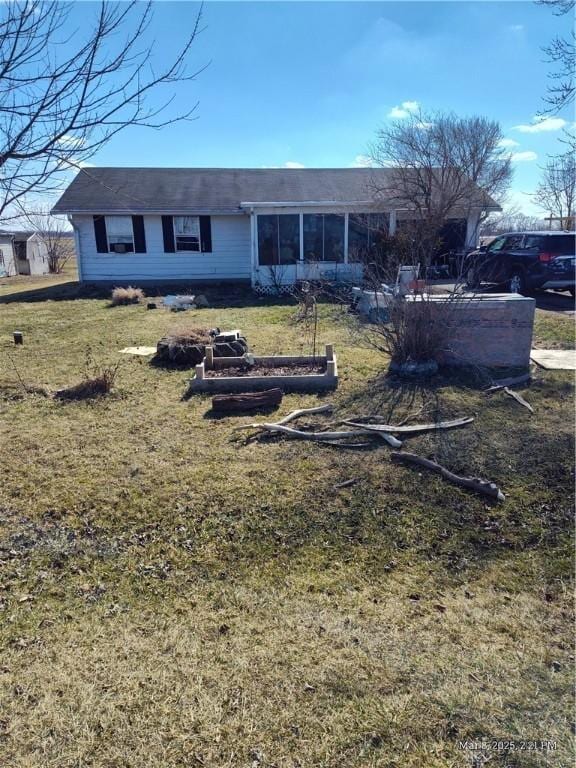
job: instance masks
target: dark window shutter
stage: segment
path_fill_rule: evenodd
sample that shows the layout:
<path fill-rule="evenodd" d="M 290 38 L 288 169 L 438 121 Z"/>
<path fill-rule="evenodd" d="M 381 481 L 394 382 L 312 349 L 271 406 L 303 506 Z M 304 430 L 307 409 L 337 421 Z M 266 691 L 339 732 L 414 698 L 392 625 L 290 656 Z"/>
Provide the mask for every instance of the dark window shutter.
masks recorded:
<path fill-rule="evenodd" d="M 146 244 L 144 222 L 143 216 L 132 216 L 132 220 L 134 239 L 135 253 L 146 253 Z"/>
<path fill-rule="evenodd" d="M 103 215 L 95 215 L 93 216 L 96 245 L 96 249 L 98 253 L 108 253 L 108 248 L 105 218 Z"/>
<path fill-rule="evenodd" d="M 201 251 L 210 253 L 212 250 L 211 223 L 211 216 L 200 216 L 200 231 Z"/>
<path fill-rule="evenodd" d="M 162 225 L 164 244 L 164 252 L 168 252 L 171 253 L 175 252 L 175 246 L 173 222 L 173 216 L 162 216 Z"/>

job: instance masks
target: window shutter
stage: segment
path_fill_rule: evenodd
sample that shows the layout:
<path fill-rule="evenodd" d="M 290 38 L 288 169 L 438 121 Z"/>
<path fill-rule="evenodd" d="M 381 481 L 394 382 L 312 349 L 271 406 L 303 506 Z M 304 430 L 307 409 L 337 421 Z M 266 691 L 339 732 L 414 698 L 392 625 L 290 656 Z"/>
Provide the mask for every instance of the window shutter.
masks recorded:
<path fill-rule="evenodd" d="M 164 244 L 164 252 L 171 253 L 175 253 L 175 246 L 173 222 L 173 216 L 162 216 L 162 225 Z"/>
<path fill-rule="evenodd" d="M 212 250 L 211 223 L 211 216 L 199 216 L 200 226 L 200 233 L 201 251 L 210 253 Z"/>
<path fill-rule="evenodd" d="M 132 220 L 134 239 L 134 249 L 136 253 L 146 253 L 146 244 L 144 222 L 144 216 L 132 216 Z"/>
<path fill-rule="evenodd" d="M 108 253 L 108 248 L 105 217 L 102 215 L 94 215 L 93 217 L 96 247 L 97 253 Z"/>

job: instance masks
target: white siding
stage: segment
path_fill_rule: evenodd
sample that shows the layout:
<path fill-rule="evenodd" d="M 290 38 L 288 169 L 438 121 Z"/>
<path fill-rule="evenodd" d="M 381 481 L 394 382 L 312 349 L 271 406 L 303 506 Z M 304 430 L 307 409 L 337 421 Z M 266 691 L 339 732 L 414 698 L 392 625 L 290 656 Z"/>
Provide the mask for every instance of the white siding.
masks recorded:
<path fill-rule="evenodd" d="M 181 252 L 171 253 L 164 252 L 161 216 L 144 216 L 144 222 L 147 252 L 143 254 L 133 253 L 125 254 L 97 253 L 92 216 L 75 215 L 72 220 L 78 231 L 82 281 L 147 280 L 192 280 L 203 281 L 233 279 L 249 279 L 251 266 L 250 247 L 250 220 L 248 215 L 226 216 L 211 216 L 212 253 Z"/>
<path fill-rule="evenodd" d="M 11 240 L 6 239 L 0 243 L 0 250 L 2 258 L 0 260 L 0 277 L 9 276 L 13 276 L 17 274 L 17 272 L 13 249 Z"/>
<path fill-rule="evenodd" d="M 41 275 L 49 273 L 49 268 L 47 248 L 45 243 L 36 235 L 32 235 L 26 242 L 26 257 L 30 266 L 30 275 Z"/>

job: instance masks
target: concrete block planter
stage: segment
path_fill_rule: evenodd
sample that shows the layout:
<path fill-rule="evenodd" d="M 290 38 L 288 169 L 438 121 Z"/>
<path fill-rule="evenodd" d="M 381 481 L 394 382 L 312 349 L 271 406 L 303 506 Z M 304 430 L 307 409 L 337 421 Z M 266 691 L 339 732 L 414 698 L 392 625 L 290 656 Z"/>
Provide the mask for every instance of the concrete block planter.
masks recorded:
<path fill-rule="evenodd" d="M 244 357 L 216 358 L 211 347 L 206 347 L 206 357 L 195 369 L 195 378 L 190 381 L 189 392 L 194 393 L 223 393 L 246 392 L 269 389 L 277 387 L 286 392 L 316 392 L 334 390 L 338 384 L 337 360 L 332 345 L 327 344 L 324 355 L 316 356 L 268 356 L 254 357 L 254 368 L 263 367 L 273 369 L 269 376 L 248 373 L 243 375 L 233 375 L 233 370 L 244 365 Z M 322 372 L 289 374 L 285 373 L 285 369 L 292 366 L 304 367 L 311 366 L 324 368 Z M 220 371 L 231 368 L 230 375 L 210 375 L 214 371 Z M 276 375 L 272 372 L 274 368 L 283 368 L 284 372 Z"/>

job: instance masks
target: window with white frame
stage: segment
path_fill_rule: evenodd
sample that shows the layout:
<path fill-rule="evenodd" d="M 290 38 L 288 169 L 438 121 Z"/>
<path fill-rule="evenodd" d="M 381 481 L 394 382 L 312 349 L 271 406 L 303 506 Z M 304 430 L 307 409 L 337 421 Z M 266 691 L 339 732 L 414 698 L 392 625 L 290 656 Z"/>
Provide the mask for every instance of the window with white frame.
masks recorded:
<path fill-rule="evenodd" d="M 134 237 L 132 220 L 132 216 L 105 216 L 106 229 L 106 233 L 108 241 L 108 250 L 111 252 L 121 253 L 134 252 Z"/>
<path fill-rule="evenodd" d="M 298 214 L 282 214 L 280 215 L 258 215 L 257 219 L 258 235 L 258 248 L 259 264 L 268 266 L 294 264 L 300 259 L 300 218 Z"/>
<path fill-rule="evenodd" d="M 173 218 L 174 224 L 175 245 L 176 251 L 200 251 L 200 220 L 198 216 L 176 216 Z"/>
<path fill-rule="evenodd" d="M 375 213 L 349 213 L 348 238 L 348 258 L 349 262 L 363 262 L 369 255 L 382 241 L 388 233 L 389 223 L 389 218 L 387 214 Z"/>
<path fill-rule="evenodd" d="M 322 261 L 339 262 L 344 261 L 345 229 L 345 216 L 341 214 L 304 214 L 303 221 L 304 260 L 318 262 Z"/>

